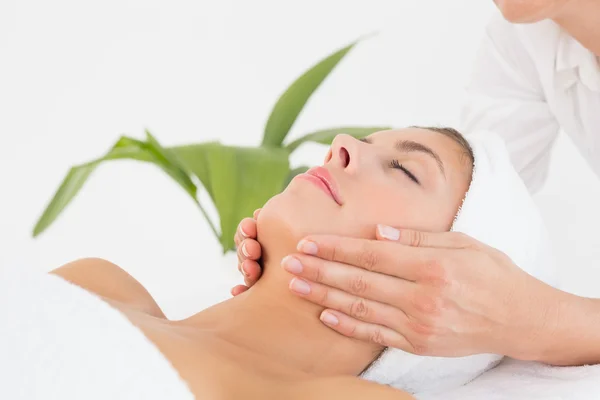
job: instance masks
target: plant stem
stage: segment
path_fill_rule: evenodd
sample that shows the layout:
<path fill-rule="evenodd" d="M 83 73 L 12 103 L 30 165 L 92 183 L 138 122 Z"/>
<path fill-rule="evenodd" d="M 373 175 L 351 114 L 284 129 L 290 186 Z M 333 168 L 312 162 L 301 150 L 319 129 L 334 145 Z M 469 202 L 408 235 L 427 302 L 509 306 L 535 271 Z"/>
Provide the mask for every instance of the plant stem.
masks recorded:
<path fill-rule="evenodd" d="M 209 217 L 207 213 L 203 207 L 198 199 L 195 199 L 195 202 L 199 208 L 214 234 L 218 241 L 220 242 L 220 236 L 215 226 Z"/>

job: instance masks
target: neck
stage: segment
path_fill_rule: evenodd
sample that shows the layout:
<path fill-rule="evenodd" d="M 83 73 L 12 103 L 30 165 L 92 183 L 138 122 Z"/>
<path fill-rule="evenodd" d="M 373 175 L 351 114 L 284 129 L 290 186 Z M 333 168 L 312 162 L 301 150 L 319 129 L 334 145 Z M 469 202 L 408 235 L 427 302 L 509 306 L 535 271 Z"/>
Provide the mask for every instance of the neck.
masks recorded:
<path fill-rule="evenodd" d="M 600 23 L 599 19 L 600 13 L 600 2 L 596 0 L 573 0 L 560 10 L 560 12 L 552 19 L 568 33 L 588 49 L 596 55 L 600 57 Z"/>
<path fill-rule="evenodd" d="M 280 267 L 281 258 L 296 251 L 294 247 L 288 248 L 280 246 L 274 252 L 266 251 L 263 254 L 264 275 L 249 291 L 199 313 L 188 319 L 189 323 L 204 330 L 209 329 L 237 347 L 242 347 L 253 355 L 293 370 L 319 376 L 342 375 L 358 375 L 380 352 L 381 348 L 344 337 L 323 325 L 318 318 L 323 308 L 296 297 L 289 292 L 288 285 L 292 277 Z"/>

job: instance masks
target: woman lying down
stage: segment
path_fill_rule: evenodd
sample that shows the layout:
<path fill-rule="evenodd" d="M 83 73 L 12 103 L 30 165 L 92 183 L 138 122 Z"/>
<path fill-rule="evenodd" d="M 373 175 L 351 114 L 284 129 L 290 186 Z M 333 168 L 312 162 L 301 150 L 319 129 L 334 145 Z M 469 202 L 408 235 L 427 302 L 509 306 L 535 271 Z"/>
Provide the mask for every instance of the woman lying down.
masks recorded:
<path fill-rule="evenodd" d="M 7 385 L 27 397 L 60 398 L 129 398 L 268 399 L 412 399 L 407 392 L 357 378 L 384 350 L 381 346 L 349 339 L 324 326 L 318 319 L 322 309 L 291 294 L 288 287 L 291 276 L 281 267 L 282 259 L 295 251 L 299 240 L 309 234 L 339 234 L 374 239 L 374 226 L 379 223 L 428 231 L 446 231 L 450 229 L 471 182 L 474 152 L 461 135 L 452 129 L 411 128 L 376 133 L 360 141 L 346 135 L 337 136 L 323 165 L 296 177 L 283 192 L 268 201 L 258 218 L 258 236 L 263 248 L 264 275 L 257 284 L 245 293 L 204 310 L 184 320 L 168 320 L 152 297 L 141 284 L 116 265 L 100 259 L 82 259 L 63 266 L 35 282 L 12 289 L 12 299 L 0 294 L 2 322 L 11 320 L 8 331 L 0 335 L 4 364 L 10 368 Z"/>

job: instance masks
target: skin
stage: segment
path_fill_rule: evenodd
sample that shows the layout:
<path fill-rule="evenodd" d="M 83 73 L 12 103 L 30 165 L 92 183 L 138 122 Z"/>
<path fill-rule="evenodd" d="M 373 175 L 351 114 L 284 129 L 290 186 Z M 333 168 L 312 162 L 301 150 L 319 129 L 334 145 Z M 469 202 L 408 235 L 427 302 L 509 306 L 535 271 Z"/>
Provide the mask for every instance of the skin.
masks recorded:
<path fill-rule="evenodd" d="M 371 226 L 377 241 L 360 241 L 342 236 L 311 236 L 313 254 L 303 254 L 303 272 L 296 274 L 310 283 L 310 294 L 297 294 L 307 300 L 327 307 L 323 314 L 334 316 L 337 322 L 327 325 L 344 335 L 366 341 L 375 341 L 414 353 L 436 356 L 487 353 L 504 354 L 520 360 L 533 360 L 556 365 L 600 364 L 600 300 L 576 296 L 553 288 L 524 273 L 505 255 L 469 237 L 454 233 L 431 233 L 401 224 L 394 225 L 397 230 L 393 236 L 380 234 L 375 225 Z M 593 53 L 600 56 L 600 2 L 596 0 L 494 0 L 507 20 L 516 23 L 531 23 L 550 19 Z M 245 277 L 245 284 L 232 288 L 232 294 L 236 295 L 243 292 L 260 278 L 260 245 L 256 240 L 255 219 L 244 219 L 240 224 L 235 238 L 240 250 L 238 267 Z M 415 279 L 415 273 L 425 268 L 432 272 L 427 279 Z"/>
<path fill-rule="evenodd" d="M 595 54 L 600 56 L 600 25 L 597 20 L 600 13 L 600 3 L 595 0 L 494 0 L 497 6 L 508 21 L 515 23 L 532 23 L 550 19 L 559 25 L 570 35 Z"/>
<path fill-rule="evenodd" d="M 337 136 L 323 167 L 333 176 L 343 201 L 341 206 L 314 183 L 301 177 L 294 179 L 285 191 L 269 200 L 257 217 L 256 232 L 262 243 L 264 272 L 261 280 L 253 288 L 234 298 L 211 307 L 183 320 L 173 321 L 166 318 L 155 301 L 142 285 L 116 265 L 100 259 L 83 259 L 56 269 L 53 273 L 94 293 L 120 311 L 154 343 L 188 384 L 197 398 L 226 399 L 253 398 L 318 399 L 412 399 L 404 392 L 355 378 L 384 350 L 381 344 L 344 337 L 321 323 L 317 318 L 325 308 L 303 300 L 289 291 L 290 265 L 303 258 L 284 257 L 294 251 L 299 240 L 309 234 L 349 234 L 358 239 L 376 238 L 368 228 L 381 218 L 391 224 L 399 224 L 441 233 L 449 228 L 470 182 L 471 164 L 466 161 L 458 144 L 447 136 L 421 128 L 375 133 L 366 144 L 346 135 Z M 443 176 L 437 161 L 423 152 L 396 149 L 397 141 L 411 141 L 427 146 L 438 155 L 445 172 Z M 395 159 L 421 181 L 416 183 L 404 172 L 391 164 Z M 294 279 L 291 286 L 297 288 L 301 279 Z"/>
<path fill-rule="evenodd" d="M 533 23 L 552 18 L 560 14 L 566 7 L 570 7 L 574 3 L 581 3 L 581 1 L 573 0 L 494 0 L 494 2 L 503 15 L 505 19 L 513 23 Z"/>

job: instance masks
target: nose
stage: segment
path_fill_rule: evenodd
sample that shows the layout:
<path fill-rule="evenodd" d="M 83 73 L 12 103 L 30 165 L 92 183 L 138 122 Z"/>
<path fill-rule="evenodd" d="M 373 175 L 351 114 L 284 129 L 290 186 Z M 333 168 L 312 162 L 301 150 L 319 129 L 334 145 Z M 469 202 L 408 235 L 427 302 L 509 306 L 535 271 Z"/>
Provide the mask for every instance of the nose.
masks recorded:
<path fill-rule="evenodd" d="M 325 159 L 325 164 L 330 164 L 336 167 L 344 169 L 347 172 L 354 172 L 358 166 L 360 158 L 359 153 L 361 150 L 361 145 L 365 144 L 351 136 L 346 134 L 341 134 L 336 136 L 332 143 L 331 147 Z"/>

